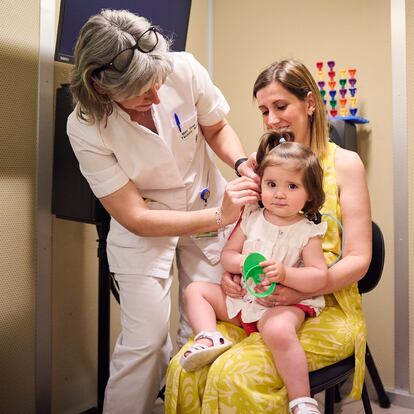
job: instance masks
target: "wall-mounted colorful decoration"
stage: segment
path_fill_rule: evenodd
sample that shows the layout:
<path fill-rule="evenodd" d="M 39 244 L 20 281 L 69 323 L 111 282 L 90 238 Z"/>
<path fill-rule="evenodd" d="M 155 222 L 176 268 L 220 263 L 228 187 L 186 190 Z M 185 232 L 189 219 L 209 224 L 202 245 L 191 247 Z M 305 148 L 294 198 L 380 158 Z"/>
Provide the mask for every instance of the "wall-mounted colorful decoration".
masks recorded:
<path fill-rule="evenodd" d="M 320 61 L 316 62 L 317 73 L 316 71 L 317 82 L 321 95 L 330 118 L 338 118 L 358 123 L 366 123 L 369 121 L 356 115 L 358 111 L 357 87 L 356 86 L 357 81 L 356 76 L 357 69 L 353 68 L 346 69 L 342 68 L 338 70 L 338 77 L 335 67 L 335 61 L 330 60 L 326 62 L 326 70 L 324 70 L 324 62 Z M 328 76 L 326 77 L 326 71 Z"/>

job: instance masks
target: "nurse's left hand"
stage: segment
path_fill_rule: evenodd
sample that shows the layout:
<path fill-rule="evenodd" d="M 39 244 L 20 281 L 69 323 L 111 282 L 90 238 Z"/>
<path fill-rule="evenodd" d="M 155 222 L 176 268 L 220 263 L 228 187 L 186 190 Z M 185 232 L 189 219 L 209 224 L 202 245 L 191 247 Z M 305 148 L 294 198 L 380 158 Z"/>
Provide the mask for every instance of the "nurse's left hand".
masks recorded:
<path fill-rule="evenodd" d="M 240 177 L 226 184 L 226 186 L 221 208 L 222 218 L 222 224 L 225 226 L 235 222 L 239 217 L 242 207 L 247 204 L 257 203 L 260 196 L 260 188 L 258 183 L 254 179 L 246 177 Z"/>
<path fill-rule="evenodd" d="M 221 282 L 221 286 L 224 293 L 228 296 L 232 298 L 238 299 L 242 299 L 246 293 L 245 289 L 241 287 L 241 275 L 236 274 L 236 275 L 232 274 L 228 272 L 224 272 L 222 276 Z"/>
<path fill-rule="evenodd" d="M 257 175 L 255 171 L 257 166 L 256 155 L 256 151 L 249 156 L 247 161 L 242 163 L 238 168 L 238 171 L 241 176 L 249 177 L 258 183 L 260 183 L 260 179 L 258 175 Z"/>

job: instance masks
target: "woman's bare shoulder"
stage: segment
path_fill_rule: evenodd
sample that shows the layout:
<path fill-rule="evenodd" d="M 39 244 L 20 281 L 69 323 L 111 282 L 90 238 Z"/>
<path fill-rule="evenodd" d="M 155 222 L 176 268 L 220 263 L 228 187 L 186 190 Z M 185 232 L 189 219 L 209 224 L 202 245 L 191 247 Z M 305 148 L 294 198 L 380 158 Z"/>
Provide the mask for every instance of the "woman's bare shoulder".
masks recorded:
<path fill-rule="evenodd" d="M 338 147 L 336 152 L 335 159 L 335 164 L 336 176 L 337 184 L 341 193 L 344 189 L 349 187 L 355 189 L 361 185 L 365 185 L 366 179 L 365 172 L 365 168 L 363 163 L 360 157 L 356 152 L 348 150 L 343 149 Z"/>
<path fill-rule="evenodd" d="M 350 175 L 354 176 L 354 174 L 361 174 L 361 173 L 365 174 L 365 168 L 363 163 L 358 153 L 338 147 L 336 151 L 335 158 L 335 168 L 338 174 L 342 175 L 346 175 L 350 174 Z"/>

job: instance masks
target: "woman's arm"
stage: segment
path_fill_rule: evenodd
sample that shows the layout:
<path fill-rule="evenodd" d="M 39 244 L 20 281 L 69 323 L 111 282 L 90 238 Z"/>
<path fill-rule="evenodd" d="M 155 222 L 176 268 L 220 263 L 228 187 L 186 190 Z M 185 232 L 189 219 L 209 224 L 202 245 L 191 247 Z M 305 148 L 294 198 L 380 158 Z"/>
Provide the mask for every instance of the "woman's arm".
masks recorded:
<path fill-rule="evenodd" d="M 363 163 L 357 153 L 345 150 L 338 147 L 335 162 L 339 195 L 340 205 L 342 212 L 342 224 L 344 229 L 345 241 L 343 256 L 338 262 L 329 269 L 328 274 L 328 279 L 326 287 L 316 293 L 331 293 L 342 289 L 360 280 L 367 272 L 371 259 L 372 252 L 371 217 L 370 201 Z"/>
<path fill-rule="evenodd" d="M 257 202 L 257 184 L 249 178 L 241 177 L 227 184 L 221 208 L 214 208 L 192 211 L 150 210 L 134 184 L 130 181 L 124 186 L 110 195 L 100 198 L 101 203 L 111 216 L 123 226 L 133 233 L 142 236 L 175 236 L 186 235 L 215 230 L 236 221 L 244 204 Z"/>
<path fill-rule="evenodd" d="M 224 162 L 233 169 L 236 161 L 241 158 L 247 157 L 238 137 L 235 132 L 225 118 L 214 125 L 208 126 L 199 125 L 207 142 L 216 155 Z M 238 170 L 240 174 L 251 178 L 257 181 L 257 176 L 254 171 L 254 166 L 252 160 L 249 156 L 248 161 L 241 164 Z"/>

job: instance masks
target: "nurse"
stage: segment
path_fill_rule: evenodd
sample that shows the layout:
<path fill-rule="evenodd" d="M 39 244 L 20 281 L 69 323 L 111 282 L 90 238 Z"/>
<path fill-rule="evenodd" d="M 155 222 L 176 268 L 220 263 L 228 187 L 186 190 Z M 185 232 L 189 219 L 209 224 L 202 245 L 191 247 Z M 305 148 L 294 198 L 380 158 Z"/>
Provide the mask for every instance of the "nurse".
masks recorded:
<path fill-rule="evenodd" d="M 111 224 L 107 242 L 109 265 L 120 287 L 121 316 L 122 330 L 113 353 L 104 405 L 104 413 L 151 413 L 170 357 L 171 346 L 168 334 L 171 302 L 172 262 L 175 257 L 180 281 L 180 293 L 192 280 L 219 282 L 223 271 L 219 263 L 220 253 L 227 231 L 226 227 L 237 220 L 243 205 L 257 201 L 258 189 L 252 167 L 234 131 L 225 119 L 230 108 L 220 91 L 212 83 L 206 71 L 191 54 L 169 52 L 169 41 L 144 18 L 125 11 L 104 10 L 99 14 L 91 17 L 81 30 L 75 49 L 75 63 L 71 76 L 71 89 L 76 105 L 67 122 L 67 132 L 83 173 L 93 191 L 111 216 Z M 241 177 L 227 184 L 209 157 L 208 146 Z M 181 346 L 191 332 L 182 313 L 179 340 Z"/>

